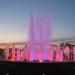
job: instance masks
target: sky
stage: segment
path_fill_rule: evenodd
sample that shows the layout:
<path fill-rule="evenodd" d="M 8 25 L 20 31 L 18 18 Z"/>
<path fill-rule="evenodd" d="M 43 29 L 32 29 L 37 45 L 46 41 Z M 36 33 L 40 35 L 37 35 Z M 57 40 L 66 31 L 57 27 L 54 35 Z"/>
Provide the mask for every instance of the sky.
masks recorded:
<path fill-rule="evenodd" d="M 0 43 L 7 42 L 12 42 L 27 41 L 28 39 L 28 27 L 30 22 L 29 21 L 29 13 L 32 12 L 35 17 L 38 17 L 39 15 L 43 15 L 47 16 L 49 12 L 50 14 L 51 12 L 51 18 L 52 34 L 52 38 L 56 39 L 57 37 L 57 39 L 62 38 L 66 38 L 75 36 L 75 0 L 0 0 Z"/>

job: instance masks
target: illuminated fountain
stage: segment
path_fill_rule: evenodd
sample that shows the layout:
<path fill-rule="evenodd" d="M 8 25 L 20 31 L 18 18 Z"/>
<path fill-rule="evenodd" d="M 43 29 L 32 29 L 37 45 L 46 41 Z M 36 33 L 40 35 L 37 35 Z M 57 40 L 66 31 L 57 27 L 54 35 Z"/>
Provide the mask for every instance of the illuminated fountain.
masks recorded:
<path fill-rule="evenodd" d="M 40 19 L 40 21 L 36 23 L 34 21 L 32 13 L 30 15 L 30 24 L 29 28 L 30 26 L 29 33 L 29 37 L 30 51 L 29 49 L 30 57 L 29 59 L 30 61 L 33 60 L 33 57 L 36 61 L 37 59 L 35 55 L 37 54 L 35 54 L 36 48 L 35 50 L 35 46 L 37 43 L 39 48 L 37 49 L 39 49 L 37 53 L 38 53 L 38 60 L 40 61 L 48 59 L 48 50 L 47 46 L 48 46 L 51 39 L 51 29 L 50 18 L 50 14 L 48 19 L 46 22 L 46 18 L 42 16 Z"/>
<path fill-rule="evenodd" d="M 65 58 L 64 60 L 67 61 L 69 61 L 69 59 L 70 49 L 67 45 L 67 48 L 66 46 L 64 50 Z"/>
<path fill-rule="evenodd" d="M 53 55 L 52 51 L 47 47 L 50 45 L 51 37 L 51 24 L 50 19 L 50 15 L 49 13 L 48 18 L 47 20 L 44 16 L 40 17 L 40 19 L 38 21 L 34 22 L 34 19 L 32 13 L 30 13 L 30 18 L 29 33 L 29 40 L 23 49 L 18 48 L 17 52 L 16 49 L 16 48 L 14 44 L 11 44 L 10 49 L 9 47 L 9 45 L 5 50 L 5 58 L 6 60 L 10 59 L 10 61 L 16 61 L 14 60 L 19 61 L 29 60 L 27 61 L 39 60 L 41 62 L 44 60 L 51 60 L 51 62 L 53 58 L 52 57 L 52 53 Z M 11 52 L 10 54 L 9 49 L 11 51 Z"/>
<path fill-rule="evenodd" d="M 73 61 L 75 61 L 75 45 L 73 48 Z"/>
<path fill-rule="evenodd" d="M 11 46 L 12 50 L 11 55 L 11 61 L 15 61 L 16 59 L 16 57 L 15 52 L 16 54 L 15 49 L 16 49 L 14 44 L 12 44 L 12 48 Z"/>
<path fill-rule="evenodd" d="M 9 54 L 9 47 L 8 45 L 5 49 L 4 53 L 5 55 L 5 59 L 8 60 Z"/>
<path fill-rule="evenodd" d="M 54 58 L 54 54 L 53 50 L 51 46 L 49 46 L 49 53 L 48 54 L 50 63 L 51 62 L 53 62 Z"/>
<path fill-rule="evenodd" d="M 56 56 L 56 62 L 62 62 L 63 60 L 63 52 L 60 48 L 60 44 L 57 45 Z"/>
<path fill-rule="evenodd" d="M 28 48 L 26 43 L 25 46 L 23 48 L 23 59 L 26 61 L 28 58 Z"/>
<path fill-rule="evenodd" d="M 57 45 L 56 54 L 56 55 L 54 55 L 54 51 L 52 47 L 51 40 L 51 28 L 50 13 L 47 18 L 48 18 L 47 20 L 44 16 L 40 17 L 40 19 L 35 21 L 34 23 L 34 18 L 31 12 L 30 14 L 30 18 L 29 33 L 29 39 L 27 43 L 23 48 L 17 48 L 17 51 L 15 46 L 14 44 L 8 45 L 6 49 L 5 50 L 5 59 L 7 60 L 9 59 L 11 61 L 27 61 L 32 62 L 34 60 L 38 60 L 39 62 L 43 62 L 45 60 L 49 60 L 51 62 L 55 61 L 58 62 L 62 62 L 63 60 L 63 53 L 65 54 L 65 59 L 67 56 L 67 60 L 69 60 L 69 49 L 70 48 L 66 47 L 63 52 L 61 49 L 60 48 L 60 44 Z M 11 53 L 10 51 L 11 49 Z M 53 57 L 55 56 L 55 58 Z M 75 59 L 75 56 L 74 57 Z"/>

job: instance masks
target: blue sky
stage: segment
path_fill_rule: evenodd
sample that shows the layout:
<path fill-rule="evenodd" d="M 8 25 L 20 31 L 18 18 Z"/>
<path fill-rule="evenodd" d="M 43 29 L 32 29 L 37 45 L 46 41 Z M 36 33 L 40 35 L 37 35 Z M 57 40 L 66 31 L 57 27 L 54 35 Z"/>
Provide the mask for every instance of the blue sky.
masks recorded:
<path fill-rule="evenodd" d="M 65 38 L 75 36 L 75 0 L 0 0 L 0 42 L 10 42 L 25 41 L 28 39 L 28 32 L 29 18 L 29 14 L 31 10 L 32 12 L 34 15 L 34 16 L 38 16 L 43 14 L 43 15 L 47 16 L 49 12 L 52 14 L 51 20 L 52 22 L 52 37 L 55 38 Z"/>

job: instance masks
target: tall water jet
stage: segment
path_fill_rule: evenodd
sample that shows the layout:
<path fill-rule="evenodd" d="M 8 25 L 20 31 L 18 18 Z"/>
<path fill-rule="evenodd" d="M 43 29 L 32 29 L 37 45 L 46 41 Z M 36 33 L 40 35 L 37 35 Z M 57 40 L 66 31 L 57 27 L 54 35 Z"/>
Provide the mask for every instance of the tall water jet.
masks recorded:
<path fill-rule="evenodd" d="M 69 61 L 69 59 L 70 49 L 67 45 L 64 50 L 65 57 L 65 61 Z"/>
<path fill-rule="evenodd" d="M 48 47 L 50 40 L 51 42 L 51 30 L 50 17 L 50 13 L 48 16 L 48 22 L 44 16 L 41 17 L 39 22 L 35 23 L 34 22 L 33 16 L 31 12 L 30 15 L 30 20 L 29 33 L 29 42 L 28 42 L 30 45 L 29 49 L 30 47 L 29 52 L 30 56 L 29 54 L 29 59 L 32 60 L 33 58 L 37 58 L 35 56 L 35 52 L 36 48 L 35 50 L 35 45 L 39 43 L 41 44 L 40 46 L 41 50 L 40 48 L 38 53 L 40 54 L 38 54 L 39 56 L 38 55 L 39 59 L 37 60 L 41 60 L 43 57 L 43 60 L 46 59 L 44 60 L 48 59 L 48 54 L 47 56 L 49 49 L 48 51 L 47 45 Z M 41 46 L 42 45 L 42 48 Z"/>
<path fill-rule="evenodd" d="M 9 44 L 5 49 L 4 54 L 5 52 L 5 60 L 8 60 L 9 56 Z"/>
<path fill-rule="evenodd" d="M 26 43 L 25 46 L 23 48 L 23 57 L 25 61 L 28 59 L 28 48 Z"/>
<path fill-rule="evenodd" d="M 11 61 L 15 61 L 16 60 L 16 56 L 15 53 L 16 55 L 15 49 L 16 49 L 14 44 L 12 44 L 12 50 L 11 55 L 12 53 L 11 57 Z"/>
<path fill-rule="evenodd" d="M 48 48 L 49 50 L 48 57 L 50 62 L 53 62 L 54 58 L 54 54 L 51 44 Z"/>
<path fill-rule="evenodd" d="M 75 63 L 75 45 L 73 48 L 73 60 Z"/>
<path fill-rule="evenodd" d="M 58 43 L 56 53 L 56 62 L 60 62 L 60 45 Z"/>

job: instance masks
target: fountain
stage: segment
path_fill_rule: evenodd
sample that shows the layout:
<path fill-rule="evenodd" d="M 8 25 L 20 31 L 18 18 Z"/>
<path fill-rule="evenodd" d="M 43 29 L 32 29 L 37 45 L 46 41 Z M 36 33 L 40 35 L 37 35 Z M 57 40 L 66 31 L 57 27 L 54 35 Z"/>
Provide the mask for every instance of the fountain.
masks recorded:
<path fill-rule="evenodd" d="M 12 44 L 11 47 L 12 45 L 11 49 L 12 49 L 10 60 L 12 61 L 16 61 L 14 60 L 18 61 L 22 61 L 27 60 L 31 62 L 31 61 L 35 60 L 39 60 L 41 62 L 44 60 L 48 60 L 48 59 L 52 61 L 53 59 L 53 55 L 52 48 L 50 51 L 50 48 L 46 48 L 50 45 L 51 37 L 51 24 L 50 19 L 50 15 L 49 13 L 47 21 L 46 19 L 43 15 L 39 20 L 41 21 L 36 21 L 37 23 L 34 22 L 34 18 L 32 13 L 30 13 L 30 18 L 29 33 L 29 39 L 27 43 L 27 47 L 25 44 L 25 46 L 22 50 L 18 48 L 17 52 L 16 50 L 15 52 L 15 45 Z M 9 56 L 9 48 L 7 48 L 6 51 L 7 51 L 5 55 L 5 59 L 7 60 Z M 36 46 L 37 44 L 37 48 Z"/>
<path fill-rule="evenodd" d="M 73 61 L 75 61 L 75 45 L 73 48 Z"/>
<path fill-rule="evenodd" d="M 34 24 L 33 16 L 32 13 L 30 13 L 30 24 L 29 27 L 31 28 L 29 29 L 29 43 L 32 48 L 30 48 L 29 54 L 30 53 L 30 60 L 34 58 L 37 60 L 37 58 L 35 58 L 34 50 L 37 50 L 34 48 L 36 44 L 38 44 L 38 43 L 42 45 L 39 45 L 40 48 L 38 48 L 39 49 L 38 56 L 40 58 L 38 60 L 41 61 L 41 58 L 42 60 L 45 60 L 48 59 L 47 53 L 48 54 L 48 48 L 47 47 L 48 46 L 51 39 L 51 36 L 50 36 L 51 35 L 51 28 L 50 28 L 51 26 L 50 26 L 50 15 L 48 19 L 48 21 L 45 20 L 45 17 L 43 16 L 40 18 L 40 22 L 36 24 Z M 47 23 L 46 23 L 47 22 Z M 40 49 L 41 48 L 41 49 Z M 43 58 L 43 59 L 42 58 Z"/>

